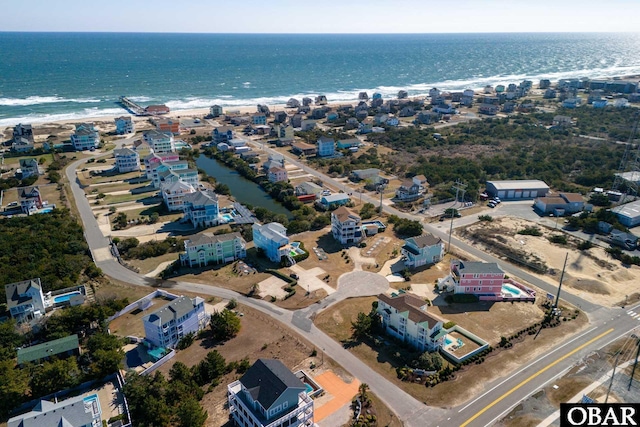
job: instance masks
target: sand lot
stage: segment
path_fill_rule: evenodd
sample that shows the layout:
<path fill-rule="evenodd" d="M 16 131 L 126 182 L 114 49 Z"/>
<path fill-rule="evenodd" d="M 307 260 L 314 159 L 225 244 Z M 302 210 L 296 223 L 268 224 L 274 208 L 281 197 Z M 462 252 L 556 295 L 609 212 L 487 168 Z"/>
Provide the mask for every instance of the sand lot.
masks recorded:
<path fill-rule="evenodd" d="M 485 239 L 489 238 L 509 247 L 515 253 L 519 253 L 536 262 L 545 264 L 549 271 L 545 274 L 536 274 L 542 279 L 553 284 L 558 284 L 566 254 L 568 253 L 567 267 L 563 281 L 563 289 L 596 304 L 611 306 L 624 302 L 625 298 L 640 291 L 640 267 L 636 266 L 626 267 L 609 256 L 603 248 L 596 246 L 584 251 L 576 250 L 577 239 L 567 235 L 568 244 L 564 245 L 552 243 L 548 240 L 549 236 L 561 234 L 561 231 L 546 228 L 521 219 L 505 217 L 495 219 L 491 222 L 481 222 L 469 226 L 458 232 L 467 240 L 478 245 L 487 247 L 487 251 L 496 253 L 480 239 L 473 239 L 474 235 L 482 234 Z M 518 230 L 522 230 L 527 226 L 537 226 L 544 235 L 534 236 L 517 234 Z"/>

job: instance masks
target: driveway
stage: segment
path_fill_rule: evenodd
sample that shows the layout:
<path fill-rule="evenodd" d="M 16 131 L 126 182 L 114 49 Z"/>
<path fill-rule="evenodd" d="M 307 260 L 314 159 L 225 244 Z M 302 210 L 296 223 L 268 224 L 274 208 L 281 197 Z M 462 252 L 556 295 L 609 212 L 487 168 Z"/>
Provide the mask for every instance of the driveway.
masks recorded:
<path fill-rule="evenodd" d="M 337 291 L 317 276 L 326 275 L 326 271 L 319 267 L 317 267 L 307 270 L 303 268 L 300 265 L 296 264 L 290 267 L 290 270 L 299 276 L 298 283 L 302 288 L 310 292 L 323 289 L 327 292 L 327 296 L 332 294 Z"/>

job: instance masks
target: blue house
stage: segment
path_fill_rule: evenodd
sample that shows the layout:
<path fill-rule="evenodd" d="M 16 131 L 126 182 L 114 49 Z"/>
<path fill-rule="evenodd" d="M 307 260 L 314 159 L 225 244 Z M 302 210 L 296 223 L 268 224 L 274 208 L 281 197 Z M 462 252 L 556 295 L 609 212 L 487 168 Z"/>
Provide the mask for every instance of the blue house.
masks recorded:
<path fill-rule="evenodd" d="M 205 227 L 217 225 L 221 219 L 219 211 L 218 197 L 212 190 L 200 190 L 193 193 L 186 194 L 183 199 L 183 203 L 182 207 L 184 214 L 184 219 L 190 221 L 194 227 L 204 226 Z"/>
<path fill-rule="evenodd" d="M 341 206 L 346 205 L 350 200 L 349 196 L 344 193 L 338 193 L 326 196 L 323 196 L 319 202 L 322 205 L 327 208 L 332 205 L 336 205 Z"/>
<path fill-rule="evenodd" d="M 252 116 L 252 124 L 255 125 L 266 125 L 266 121 L 267 121 L 266 115 L 261 113 L 257 113 Z"/>
<path fill-rule="evenodd" d="M 600 99 L 598 100 L 594 100 L 592 104 L 593 106 L 593 108 L 605 108 L 608 104 L 608 103 L 607 99 Z"/>
<path fill-rule="evenodd" d="M 337 112 L 329 112 L 327 115 L 327 120 L 329 121 L 333 121 L 337 120 L 339 116 Z"/>
<path fill-rule="evenodd" d="M 444 253 L 444 244 L 441 239 L 430 234 L 425 234 L 418 237 L 412 237 L 405 240 L 405 243 L 401 249 L 401 252 L 404 258 L 404 263 L 407 268 L 415 268 L 426 265 L 434 264 L 442 260 Z"/>
<path fill-rule="evenodd" d="M 335 155 L 335 140 L 329 137 L 321 136 L 317 141 L 317 156 L 322 157 L 329 157 Z"/>
<path fill-rule="evenodd" d="M 254 246 L 263 250 L 268 258 L 274 262 L 280 262 L 282 257 L 287 255 L 289 251 L 289 239 L 286 234 L 287 230 L 282 224 L 275 222 L 264 224 L 265 225 L 255 224 L 252 227 Z"/>
<path fill-rule="evenodd" d="M 351 138 L 347 139 L 337 140 L 337 148 L 340 149 L 349 149 L 353 147 L 358 147 L 361 143 L 360 139 L 355 138 Z"/>

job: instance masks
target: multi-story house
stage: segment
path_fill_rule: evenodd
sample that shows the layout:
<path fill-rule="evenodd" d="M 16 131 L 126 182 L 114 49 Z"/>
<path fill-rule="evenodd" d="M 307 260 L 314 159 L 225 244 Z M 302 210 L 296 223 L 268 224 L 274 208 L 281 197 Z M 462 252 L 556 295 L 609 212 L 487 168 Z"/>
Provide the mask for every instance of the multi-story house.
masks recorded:
<path fill-rule="evenodd" d="M 473 262 L 456 260 L 451 263 L 451 275 L 455 282 L 454 289 L 454 293 L 463 293 L 474 294 L 478 296 L 500 296 L 502 291 L 502 286 L 505 279 L 505 272 L 495 263 Z"/>
<path fill-rule="evenodd" d="M 19 124 L 14 127 L 13 133 L 13 137 L 14 141 L 19 140 L 17 139 L 23 138 L 27 140 L 28 142 L 32 143 L 34 142 L 34 138 L 32 125 L 28 124 Z"/>
<path fill-rule="evenodd" d="M 401 293 L 391 296 L 384 294 L 378 295 L 377 313 L 381 316 L 382 324 L 387 334 L 399 339 L 420 351 L 434 351 L 441 347 L 447 332 L 443 327 L 444 320 L 433 314 L 427 312 L 428 306 L 426 301 L 411 293 Z"/>
<path fill-rule="evenodd" d="M 27 159 L 19 159 L 19 167 L 20 171 L 21 179 L 25 179 L 31 176 L 37 176 L 41 175 L 41 171 L 39 167 L 37 159 L 33 158 Z"/>
<path fill-rule="evenodd" d="M 99 132 L 94 128 L 93 124 L 87 123 L 83 123 L 81 124 L 76 124 L 76 129 L 74 133 L 70 138 L 75 150 L 79 151 L 96 149 L 100 141 Z"/>
<path fill-rule="evenodd" d="M 45 314 L 45 305 L 40 278 L 36 278 L 5 285 L 6 302 L 12 318 L 21 323 L 39 318 Z"/>
<path fill-rule="evenodd" d="M 215 118 L 221 116 L 223 113 L 223 109 L 221 106 L 217 105 L 214 105 L 210 107 L 210 111 L 209 113 L 211 117 Z"/>
<path fill-rule="evenodd" d="M 157 131 L 165 133 L 170 133 L 175 135 L 180 132 L 180 123 L 179 119 L 165 118 L 154 118 L 153 121 L 155 125 Z"/>
<path fill-rule="evenodd" d="M 414 182 L 413 180 L 404 180 L 396 191 L 396 199 L 403 202 L 409 202 L 414 201 L 422 197 L 423 193 L 422 187 Z"/>
<path fill-rule="evenodd" d="M 332 234 L 334 238 L 343 245 L 360 242 L 364 238 L 364 234 L 362 230 L 361 217 L 342 205 L 331 213 L 331 224 Z"/>
<path fill-rule="evenodd" d="M 270 182 L 274 183 L 284 181 L 284 182 L 288 181 L 288 174 L 286 169 L 278 167 L 273 167 L 268 170 L 267 177 Z"/>
<path fill-rule="evenodd" d="M 421 266 L 434 264 L 442 260 L 444 253 L 444 245 L 441 239 L 430 234 L 425 234 L 418 237 L 412 237 L 405 239 L 405 243 L 402 248 L 401 252 L 404 258 L 404 263 L 407 268 L 416 268 Z"/>
<path fill-rule="evenodd" d="M 42 400 L 29 412 L 9 419 L 7 426 L 12 427 L 43 426 L 62 426 L 85 427 L 95 427 L 102 426 L 102 413 L 99 399 L 96 393 L 88 396 L 82 395 L 59 401 L 53 402 L 46 400 Z"/>
<path fill-rule="evenodd" d="M 165 172 L 173 172 L 184 171 L 189 170 L 189 166 L 187 161 L 183 160 L 176 160 L 174 161 L 165 161 L 158 163 L 153 162 L 146 171 L 146 175 L 152 182 L 153 188 L 159 188 L 162 182 L 162 178 L 168 174 L 162 174 Z"/>
<path fill-rule="evenodd" d="M 322 136 L 317 140 L 317 155 L 320 157 L 327 157 L 335 155 L 335 141 L 333 138 Z"/>
<path fill-rule="evenodd" d="M 261 113 L 256 113 L 251 116 L 251 121 L 252 125 L 266 125 L 267 118 L 265 114 Z"/>
<path fill-rule="evenodd" d="M 194 227 L 205 227 L 214 226 L 218 224 L 220 220 L 219 204 L 217 195 L 212 191 L 208 190 L 199 190 L 193 193 L 187 194 L 183 197 L 183 203 L 182 207 L 184 214 L 184 219 L 190 221 Z"/>
<path fill-rule="evenodd" d="M 174 348 L 179 341 L 186 335 L 190 333 L 196 333 L 207 326 L 209 319 L 204 307 L 204 301 L 201 297 L 189 298 L 184 296 L 180 296 L 162 307 L 156 311 L 143 317 L 143 322 L 145 333 L 145 337 L 148 342 L 157 347 Z"/>
<path fill-rule="evenodd" d="M 159 183 L 159 187 L 162 187 L 163 184 L 173 182 L 180 181 L 186 184 L 192 185 L 194 188 L 198 186 L 198 171 L 195 169 L 190 169 L 186 169 L 170 170 L 163 170 L 158 173 Z M 158 167 L 163 168 L 164 166 Z"/>
<path fill-rule="evenodd" d="M 130 116 L 122 116 L 115 119 L 116 133 L 120 135 L 127 134 L 135 132 L 135 126 L 134 122 Z"/>
<path fill-rule="evenodd" d="M 18 188 L 18 193 L 19 203 L 23 213 L 30 214 L 39 209 L 43 207 L 43 201 L 39 190 L 37 186 L 32 186 L 28 187 L 22 187 Z"/>
<path fill-rule="evenodd" d="M 267 257 L 273 262 L 279 263 L 284 255 L 285 256 L 289 253 L 287 231 L 284 225 L 276 222 L 272 222 L 264 225 L 257 224 L 253 224 L 252 228 L 254 244 L 256 248 L 262 249 Z"/>
<path fill-rule="evenodd" d="M 136 171 L 140 171 L 140 158 L 139 154 L 135 151 L 129 148 L 123 148 L 114 150 L 115 165 L 119 173 L 123 173 Z"/>
<path fill-rule="evenodd" d="M 23 137 L 15 137 L 11 146 L 11 151 L 19 153 L 24 153 L 32 151 L 35 147 L 34 143 Z"/>
<path fill-rule="evenodd" d="M 173 151 L 168 153 L 159 154 L 155 153 L 152 153 L 145 157 L 144 160 L 145 169 L 148 179 L 153 179 L 153 174 L 152 169 L 157 165 L 164 162 L 175 162 L 179 161 L 179 155 Z"/>
<path fill-rule="evenodd" d="M 244 427 L 310 427 L 314 425 L 314 402 L 307 394 L 305 384 L 284 365 L 281 361 L 273 359 L 258 359 L 240 379 L 228 385 L 228 400 L 230 415 L 237 426 Z"/>
<path fill-rule="evenodd" d="M 215 145 L 222 143 L 226 143 L 233 138 L 233 127 L 229 126 L 221 126 L 214 128 L 212 133 L 213 143 Z"/>
<path fill-rule="evenodd" d="M 193 186 L 178 179 L 173 182 L 166 182 L 161 185 L 161 192 L 163 200 L 169 211 L 177 211 L 183 209 L 183 200 L 185 195 L 196 192 Z"/>
<path fill-rule="evenodd" d="M 293 126 L 289 125 L 280 124 L 275 126 L 276 137 L 277 137 L 279 142 L 285 145 L 290 144 L 294 141 L 294 130 Z"/>
<path fill-rule="evenodd" d="M 201 267 L 213 264 L 218 264 L 232 262 L 238 259 L 243 259 L 246 255 L 246 242 L 238 232 L 215 235 L 211 233 L 201 233 L 184 242 L 185 252 L 180 255 L 181 264 L 190 267 Z"/>
<path fill-rule="evenodd" d="M 143 137 L 145 141 L 149 144 L 154 153 L 159 154 L 164 153 L 175 152 L 175 141 L 173 135 L 170 133 L 165 133 L 155 130 L 151 130 L 143 133 Z"/>

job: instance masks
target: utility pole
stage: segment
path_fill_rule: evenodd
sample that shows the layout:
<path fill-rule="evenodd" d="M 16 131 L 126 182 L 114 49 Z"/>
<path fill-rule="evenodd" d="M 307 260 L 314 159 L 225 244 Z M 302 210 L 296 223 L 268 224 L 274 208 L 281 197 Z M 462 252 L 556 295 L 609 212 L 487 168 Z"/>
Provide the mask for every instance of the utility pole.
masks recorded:
<path fill-rule="evenodd" d="M 462 196 L 463 198 L 466 191 L 467 184 L 462 183 L 460 180 L 456 180 L 452 188 L 456 190 L 456 196 L 455 201 L 453 206 L 457 204 L 460 191 L 462 191 Z M 450 226 L 448 244 L 447 252 L 450 252 L 452 233 L 453 221 L 455 212 L 455 208 L 451 207 L 451 213 Z"/>
<path fill-rule="evenodd" d="M 553 308 L 557 308 L 560 295 L 561 288 L 564 275 L 566 267 L 566 265 L 568 257 L 568 252 L 567 252 L 564 263 L 562 272 L 560 277 L 558 290 L 555 301 L 554 302 Z"/>
<path fill-rule="evenodd" d="M 638 357 L 640 356 L 640 338 L 634 334 L 631 337 L 636 338 L 637 342 L 636 341 L 637 350 L 631 375 L 628 387 L 628 390 L 630 390 L 634 376 L 634 375 L 638 361 Z"/>
<path fill-rule="evenodd" d="M 611 379 L 607 392 L 604 403 L 606 404 L 607 403 L 611 388 L 613 383 L 615 372 L 620 354 L 621 354 L 621 351 L 618 351 L 614 364 Z"/>

